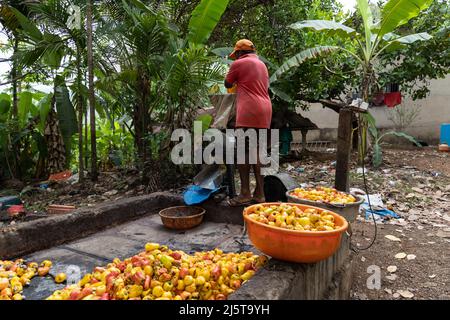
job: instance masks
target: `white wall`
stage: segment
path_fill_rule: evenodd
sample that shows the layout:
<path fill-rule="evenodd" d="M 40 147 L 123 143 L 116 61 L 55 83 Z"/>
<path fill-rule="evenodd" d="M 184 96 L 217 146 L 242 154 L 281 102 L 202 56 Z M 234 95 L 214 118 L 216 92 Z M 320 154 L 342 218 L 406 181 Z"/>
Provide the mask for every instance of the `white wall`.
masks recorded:
<path fill-rule="evenodd" d="M 450 123 L 450 74 L 445 79 L 433 80 L 430 83 L 430 93 L 426 99 L 415 101 L 404 97 L 402 103 L 407 108 L 419 108 L 420 112 L 415 121 L 408 127 L 404 131 L 418 138 L 431 143 L 437 144 L 440 137 L 440 128 L 442 123 Z M 338 120 L 338 114 L 330 109 L 323 108 L 321 104 L 311 104 L 309 111 L 302 111 L 301 114 L 317 124 L 321 131 L 308 131 L 308 140 L 335 140 L 336 136 Z M 378 128 L 388 129 L 393 128 L 394 124 L 388 118 L 391 108 L 385 107 L 374 107 L 370 108 L 370 112 L 376 119 Z M 295 141 L 301 137 L 296 133 L 294 137 Z"/>

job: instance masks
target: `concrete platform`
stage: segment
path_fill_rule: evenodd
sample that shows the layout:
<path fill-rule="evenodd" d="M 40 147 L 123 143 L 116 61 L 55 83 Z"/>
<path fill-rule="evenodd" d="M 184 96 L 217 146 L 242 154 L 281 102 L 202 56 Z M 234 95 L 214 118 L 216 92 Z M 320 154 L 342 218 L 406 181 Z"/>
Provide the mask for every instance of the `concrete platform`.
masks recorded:
<path fill-rule="evenodd" d="M 251 245 L 246 237 L 242 237 L 243 226 L 229 224 L 206 222 L 191 230 L 178 232 L 167 229 L 161 225 L 159 216 L 151 215 L 146 217 L 130 222 L 67 244 L 34 253 L 25 257 L 29 261 L 40 262 L 49 258 L 54 264 L 50 272 L 53 276 L 60 272 L 67 272 L 68 268 L 74 266 L 79 267 L 82 275 L 90 271 L 96 266 L 101 266 L 105 265 L 116 257 L 123 259 L 131 256 L 144 250 L 145 242 L 157 242 L 190 253 L 197 251 L 209 250 L 219 247 L 228 252 L 252 249 L 252 251 L 257 252 Z M 47 278 L 34 278 L 31 286 L 25 289 L 24 294 L 27 299 L 46 299 L 53 291 L 65 287 L 56 283 L 48 276 Z"/>
<path fill-rule="evenodd" d="M 67 272 L 67 268 L 75 266 L 79 268 L 81 275 L 91 271 L 93 267 L 105 265 L 116 257 L 123 259 L 131 256 L 143 250 L 146 242 L 158 242 L 189 253 L 196 251 L 210 250 L 218 247 L 226 252 L 245 251 L 251 251 L 260 254 L 251 244 L 246 235 L 243 235 L 243 226 L 233 224 L 206 222 L 191 230 L 178 232 L 166 229 L 159 223 L 160 219 L 158 215 L 150 215 L 134 221 L 109 229 L 70 243 L 34 253 L 25 257 L 27 260 L 40 262 L 45 259 L 50 259 L 55 263 L 50 275 L 55 275 L 60 272 Z M 262 269 L 247 283 L 239 290 L 229 297 L 232 300 L 277 299 L 320 299 L 333 292 L 333 281 L 337 282 L 338 294 L 332 293 L 331 298 L 345 299 L 349 291 L 343 286 L 340 272 L 345 275 L 349 274 L 350 269 L 345 265 L 345 250 L 341 249 L 335 257 L 321 263 L 309 265 L 291 264 L 271 259 L 266 267 Z M 54 291 L 65 286 L 55 284 L 51 278 L 35 278 L 31 286 L 25 289 L 24 293 L 27 299 L 45 299 Z"/>
<path fill-rule="evenodd" d="M 30 261 L 40 262 L 46 259 L 52 260 L 54 264 L 51 275 L 63 272 L 69 273 L 68 268 L 77 269 L 80 275 L 90 272 L 95 266 L 104 266 L 116 257 L 123 259 L 142 251 L 146 242 L 157 242 L 189 253 L 219 248 L 227 252 L 251 251 L 259 253 L 252 245 L 244 231 L 242 213 L 243 208 L 231 208 L 223 203 L 215 203 L 212 199 L 202 206 L 208 211 L 201 225 L 188 231 L 175 231 L 164 228 L 157 213 L 162 208 L 182 204 L 182 199 L 178 196 L 161 193 L 151 195 L 127 199 L 90 209 L 81 210 L 72 214 L 51 218 L 47 221 L 21 226 L 0 235 L 0 256 L 23 256 L 25 252 L 35 252 L 23 257 Z M 353 259 L 350 253 L 348 236 L 344 236 L 340 248 L 334 256 L 324 261 L 313 264 L 294 264 L 271 259 L 267 265 L 256 273 L 254 277 L 228 298 L 232 300 L 287 299 L 348 299 L 350 293 Z M 65 286 L 55 284 L 51 277 L 33 279 L 31 286 L 25 289 L 24 294 L 27 299 L 45 299 L 54 291 Z"/>

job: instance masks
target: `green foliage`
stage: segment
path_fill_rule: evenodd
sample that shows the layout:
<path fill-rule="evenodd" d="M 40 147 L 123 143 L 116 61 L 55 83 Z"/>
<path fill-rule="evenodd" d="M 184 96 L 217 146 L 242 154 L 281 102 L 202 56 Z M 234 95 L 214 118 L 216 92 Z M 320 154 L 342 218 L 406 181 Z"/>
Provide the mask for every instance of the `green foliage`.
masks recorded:
<path fill-rule="evenodd" d="M 7 117 L 6 116 L 10 110 L 11 106 L 11 99 L 9 95 L 5 93 L 1 94 L 0 95 L 0 119 L 1 121 L 2 117 Z M 3 118 L 4 119 L 6 118 Z"/>
<path fill-rule="evenodd" d="M 57 86 L 55 90 L 55 105 L 61 133 L 64 140 L 64 144 L 66 149 L 66 157 L 70 158 L 72 146 L 72 137 L 77 131 L 78 126 L 75 111 L 72 103 L 69 96 L 69 92 L 64 82 L 60 82 Z M 63 81 L 63 79 L 59 79 L 59 81 Z"/>
<path fill-rule="evenodd" d="M 194 10 L 191 15 L 191 18 L 189 24 L 189 32 L 187 38 L 188 41 L 194 44 L 202 44 L 206 42 L 219 21 L 222 15 L 227 7 L 229 0 L 202 0 Z"/>
<path fill-rule="evenodd" d="M 297 54 L 291 58 L 287 60 L 284 64 L 279 67 L 277 71 L 273 74 L 271 78 L 271 82 L 276 82 L 283 74 L 291 69 L 299 66 L 307 60 L 316 58 L 324 54 L 332 52 L 340 48 L 331 46 L 330 46 L 321 46 L 313 48 L 307 49 Z"/>
<path fill-rule="evenodd" d="M 204 132 L 209 129 L 213 121 L 213 117 L 212 116 L 208 114 L 204 114 L 204 115 L 199 116 L 194 120 L 202 122 L 202 132 Z"/>
<path fill-rule="evenodd" d="M 30 92 L 23 92 L 19 94 L 18 115 L 20 129 L 24 127 L 28 119 L 27 119 L 30 112 L 32 100 L 32 93 Z"/>
<path fill-rule="evenodd" d="M 99 121 L 98 136 L 97 142 L 99 159 L 102 167 L 121 166 L 125 167 L 132 164 L 134 156 L 133 139 L 130 133 L 122 128 L 118 122 L 111 123 L 103 120 L 104 121 Z"/>
<path fill-rule="evenodd" d="M 418 15 L 432 4 L 433 0 L 389 0 L 384 6 L 382 12 L 382 19 L 378 29 L 378 35 L 381 36 L 393 31 L 399 27 L 405 24 L 410 20 Z"/>
<path fill-rule="evenodd" d="M 388 71 L 380 71 L 380 84 L 391 83 L 398 83 L 401 87 L 402 92 L 411 96 L 414 100 L 425 98 L 429 92 L 429 80 L 443 78 L 447 75 L 450 68 L 450 40 L 449 36 L 450 28 L 450 8 L 447 1 L 443 0 L 435 0 L 424 14 L 418 16 L 402 27 L 402 33 L 406 33 L 414 32 L 420 35 L 424 33 L 430 34 L 432 38 L 426 41 L 416 41 L 409 45 L 403 45 L 398 47 L 399 51 L 385 51 L 379 56 L 382 64 L 388 65 Z"/>
<path fill-rule="evenodd" d="M 51 108 L 51 102 L 53 95 L 54 94 L 47 94 L 39 101 L 38 105 L 40 122 L 39 121 L 38 127 L 40 131 L 41 134 L 43 134 L 45 129 L 45 125 L 48 114 L 50 112 Z"/>
<path fill-rule="evenodd" d="M 448 4 L 442 0 L 434 0 L 425 15 L 418 14 L 432 3 L 428 0 L 391 0 L 382 9 L 381 17 L 377 17 L 366 0 L 358 0 L 358 11 L 348 20 L 335 0 L 279 0 L 271 1 L 205 0 L 123 1 L 94 2 L 94 62 L 97 129 L 99 158 L 105 170 L 115 161 L 124 165 L 139 163 L 143 153 L 149 150 L 149 159 L 158 160 L 160 154 L 166 152 L 171 131 L 178 127 L 190 127 L 200 108 L 209 104 L 208 94 L 218 88 L 223 90 L 223 81 L 233 44 L 240 38 L 249 38 L 255 43 L 261 60 L 267 65 L 272 76 L 271 90 L 274 108 L 306 106 L 305 102 L 315 102 L 321 99 L 331 99 L 356 88 L 369 94 L 386 83 L 396 81 L 419 97 L 426 95 L 426 80 L 446 76 L 449 67 Z M 85 30 L 70 29 L 66 24 L 69 14 L 67 10 L 70 4 L 80 5 L 83 19 L 87 1 L 78 0 L 68 1 L 46 0 L 0 5 L 0 20 L 9 37 L 8 48 L 16 46 L 12 58 L 18 80 L 18 118 L 13 117 L 11 94 L 0 94 L 0 167 L 15 174 L 18 165 L 23 165 L 26 177 L 43 173 L 35 164 L 44 162 L 47 155 L 44 132 L 48 113 L 54 105 L 68 153 L 75 155 L 83 149 L 89 153 L 89 137 L 78 150 L 70 150 L 90 124 L 77 122 L 87 114 L 87 59 Z M 30 89 L 36 82 L 50 86 L 55 92 L 46 94 Z M 201 118 L 206 128 L 210 119 L 206 116 Z M 141 141 L 145 141 L 145 150 L 140 149 Z M 371 124 L 369 115 L 364 121 Z M 389 65 L 389 73 L 382 70 Z M 19 155 L 12 154 L 17 147 Z M 72 164 L 79 159 L 71 157 Z"/>
<path fill-rule="evenodd" d="M 413 137 L 403 132 L 392 131 L 388 131 L 380 135 L 378 129 L 376 128 L 375 121 L 372 116 L 372 118 L 369 123 L 369 131 L 373 138 L 372 159 L 372 163 L 375 168 L 379 168 L 383 163 L 382 148 L 382 143 L 384 138 L 388 136 L 394 136 L 405 139 L 409 141 L 419 147 L 422 145 Z"/>
<path fill-rule="evenodd" d="M 304 21 L 296 22 L 289 27 L 295 30 L 310 29 L 326 33 L 327 36 L 333 36 L 338 35 L 336 36 L 344 37 L 355 36 L 357 32 L 354 29 L 334 21 L 320 20 L 308 20 Z"/>
<path fill-rule="evenodd" d="M 36 42 L 42 40 L 43 36 L 37 26 L 24 15 L 14 7 L 10 7 L 10 9 L 15 15 L 20 24 L 21 27 L 24 33 L 32 40 Z"/>

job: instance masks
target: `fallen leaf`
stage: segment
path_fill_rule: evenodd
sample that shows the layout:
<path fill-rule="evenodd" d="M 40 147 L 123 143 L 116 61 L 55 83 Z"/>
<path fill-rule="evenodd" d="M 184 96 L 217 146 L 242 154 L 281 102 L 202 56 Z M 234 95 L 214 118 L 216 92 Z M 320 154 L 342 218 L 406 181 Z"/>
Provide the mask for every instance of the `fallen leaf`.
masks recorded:
<path fill-rule="evenodd" d="M 387 266 L 387 271 L 391 273 L 395 273 L 397 270 L 397 266 L 389 266 L 388 268 Z"/>
<path fill-rule="evenodd" d="M 400 296 L 400 294 L 396 292 L 396 293 L 393 294 L 394 299 L 395 298 L 399 298 Z"/>
<path fill-rule="evenodd" d="M 431 288 L 436 287 L 439 285 L 436 283 L 431 282 L 427 282 L 421 285 L 426 288 Z"/>
<path fill-rule="evenodd" d="M 407 255 L 408 254 L 401 252 L 403 253 L 399 253 L 395 255 L 395 258 L 398 259 L 404 259 Z"/>
<path fill-rule="evenodd" d="M 432 275 L 430 275 L 429 278 L 433 279 L 437 276 L 434 274 Z"/>
<path fill-rule="evenodd" d="M 408 256 L 407 254 L 407 259 L 410 260 L 414 260 L 416 257 L 416 255 L 410 254 Z"/>
<path fill-rule="evenodd" d="M 401 239 L 392 235 L 387 235 L 384 237 L 392 241 L 396 241 L 401 242 Z"/>
<path fill-rule="evenodd" d="M 450 232 L 442 230 L 439 230 L 436 234 L 436 236 L 443 238 L 450 238 Z"/>
<path fill-rule="evenodd" d="M 414 294 L 409 291 L 405 290 L 397 290 L 397 294 L 398 292 L 402 297 L 406 298 L 410 298 L 414 297 Z"/>
<path fill-rule="evenodd" d="M 392 294 L 392 290 L 390 289 L 385 289 L 383 290 L 389 294 Z"/>
<path fill-rule="evenodd" d="M 387 279 L 391 281 L 394 281 L 399 277 L 395 274 L 391 274 L 391 275 L 384 277 Z"/>

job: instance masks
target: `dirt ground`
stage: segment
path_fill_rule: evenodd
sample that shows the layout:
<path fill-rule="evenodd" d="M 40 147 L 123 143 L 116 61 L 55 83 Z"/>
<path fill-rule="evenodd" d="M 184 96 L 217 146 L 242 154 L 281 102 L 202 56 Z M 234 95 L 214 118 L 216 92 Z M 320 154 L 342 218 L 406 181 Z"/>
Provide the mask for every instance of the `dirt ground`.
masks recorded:
<path fill-rule="evenodd" d="M 352 299 L 362 300 L 373 299 L 450 299 L 450 154 L 437 152 L 435 148 L 392 148 L 384 150 L 384 164 L 378 171 L 369 167 L 367 177 L 369 194 L 381 194 L 385 206 L 399 215 L 401 219 L 377 220 L 377 235 L 376 240 L 370 249 L 358 252 L 356 256 L 352 292 Z M 312 154 L 302 161 L 286 163 L 282 167 L 300 182 L 311 186 L 327 184 L 332 184 L 334 180 L 333 154 L 325 155 Z M 373 219 L 366 220 L 359 216 L 353 227 L 353 246 L 364 248 L 370 244 L 375 234 Z M 363 189 L 362 175 L 356 173 L 355 154 L 353 160 L 350 186 Z M 370 286 L 374 270 L 378 270 L 381 275 L 379 288 Z M 398 253 L 407 254 L 404 258 L 395 258 Z M 393 236 L 391 240 L 385 236 Z"/>
<path fill-rule="evenodd" d="M 441 299 L 450 300 L 450 184 L 450 159 L 449 154 L 439 153 L 433 148 L 413 149 L 391 149 L 386 152 L 386 166 L 400 173 L 392 174 L 394 178 L 401 179 L 402 183 L 395 187 L 400 192 L 392 197 L 389 192 L 383 191 L 386 201 L 391 201 L 394 209 L 405 221 L 394 225 L 387 224 L 379 225 L 377 240 L 371 248 L 358 254 L 353 287 L 353 299 L 400 299 L 411 296 L 408 292 L 414 295 L 412 299 Z M 359 221 L 355 229 L 355 241 L 364 246 L 373 235 L 373 225 Z M 366 283 L 369 276 L 366 269 L 372 265 L 380 266 L 382 278 L 380 290 L 368 290 Z M 406 253 L 411 258 L 398 259 L 394 257 L 399 253 Z M 394 235 L 402 241 L 394 241 L 387 239 L 385 235 Z M 386 269 L 390 266 L 396 266 L 398 271 L 391 273 Z M 402 171 L 406 168 L 410 170 L 409 177 Z M 399 205 L 398 201 L 402 199 L 404 205 Z"/>
<path fill-rule="evenodd" d="M 439 153 L 436 147 L 416 148 L 385 148 L 383 153 L 384 163 L 380 169 L 367 168 L 367 183 L 369 194 L 380 194 L 385 207 L 399 215 L 400 219 L 377 220 L 377 237 L 371 249 L 358 252 L 355 259 L 355 268 L 351 299 L 450 299 L 450 153 Z M 78 207 L 93 206 L 99 203 L 154 192 L 153 188 L 140 184 L 136 172 L 121 171 L 101 174 L 99 182 L 81 185 L 77 183 L 51 183 L 44 188 L 36 185 L 22 189 L 22 197 L 28 210 L 44 212 L 48 204 L 70 204 Z M 281 171 L 287 172 L 300 184 L 306 186 L 333 185 L 335 172 L 335 153 L 307 153 L 299 160 L 292 159 L 282 164 Z M 353 246 L 364 247 L 371 243 L 375 233 L 373 222 L 360 216 L 353 225 Z M 362 174 L 357 172 L 356 153 L 352 157 L 350 187 L 364 189 Z M 381 283 L 380 288 L 368 289 L 367 280 L 374 274 L 368 272 L 369 267 L 379 270 Z M 0 192 L 0 196 L 14 192 L 5 188 Z M 168 191 L 181 192 L 183 188 L 178 186 Z M 404 258 L 395 258 L 398 253 L 407 254 Z"/>

